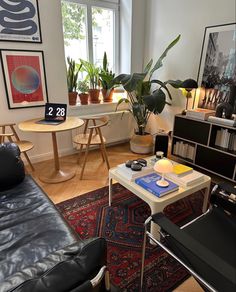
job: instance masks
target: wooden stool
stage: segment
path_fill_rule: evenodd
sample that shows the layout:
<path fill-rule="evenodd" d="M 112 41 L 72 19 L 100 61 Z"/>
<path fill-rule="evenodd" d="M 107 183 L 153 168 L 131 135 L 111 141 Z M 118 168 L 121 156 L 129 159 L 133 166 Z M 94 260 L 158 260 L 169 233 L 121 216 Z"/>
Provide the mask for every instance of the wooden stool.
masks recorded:
<path fill-rule="evenodd" d="M 2 133 L 0 133 L 0 143 L 3 143 L 5 140 L 5 138 L 8 138 L 9 141 L 18 145 L 19 148 L 21 153 L 23 153 L 27 161 L 30 166 L 30 167 L 34 172 L 34 168 L 26 152 L 30 150 L 34 147 L 34 144 L 32 142 L 24 140 L 20 140 L 20 139 L 14 128 L 15 124 L 14 123 L 11 123 L 7 124 L 0 124 L 0 128 L 2 129 Z M 6 127 L 8 127 L 12 130 L 11 131 L 10 133 L 6 133 Z"/>
<path fill-rule="evenodd" d="M 99 145 L 101 152 L 103 160 L 104 162 L 105 160 L 108 169 L 108 171 L 110 167 L 109 163 L 105 146 L 106 141 L 101 132 L 101 127 L 103 127 L 107 125 L 109 121 L 109 117 L 107 116 L 100 116 L 96 117 L 86 117 L 82 119 L 85 121 L 85 126 L 83 134 L 79 134 L 77 135 L 73 138 L 73 142 L 79 145 L 80 145 L 80 147 L 78 155 L 77 164 L 79 161 L 80 155 L 83 149 L 84 144 L 86 147 L 85 156 L 80 176 L 80 179 L 82 179 L 87 159 L 90 145 Z M 90 120 L 91 121 L 93 125 L 89 125 Z"/>

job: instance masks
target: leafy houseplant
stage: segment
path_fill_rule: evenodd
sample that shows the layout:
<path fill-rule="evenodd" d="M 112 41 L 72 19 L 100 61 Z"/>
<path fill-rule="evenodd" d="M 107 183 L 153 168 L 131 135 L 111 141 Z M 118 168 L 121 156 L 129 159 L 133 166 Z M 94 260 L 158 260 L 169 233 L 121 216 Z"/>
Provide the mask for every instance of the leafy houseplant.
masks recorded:
<path fill-rule="evenodd" d="M 78 74 L 80 70 L 81 66 L 78 69 L 75 62 L 72 58 L 68 57 L 67 58 L 67 81 L 69 100 L 69 105 L 75 105 L 77 100 L 77 90 L 76 92 L 77 86 Z"/>
<path fill-rule="evenodd" d="M 108 68 L 108 64 L 106 52 L 104 52 L 103 61 L 103 66 L 100 73 L 99 74 L 100 80 L 99 78 L 102 88 L 102 93 L 104 102 L 111 102 L 112 100 L 113 93 L 114 89 L 114 78 L 115 74 L 110 70 Z"/>
<path fill-rule="evenodd" d="M 129 103 L 129 110 L 132 114 L 136 122 L 137 126 L 137 130 L 136 135 L 133 139 L 140 140 L 137 136 L 146 136 L 147 134 L 145 131 L 148 121 L 152 113 L 157 115 L 162 112 L 166 104 L 171 105 L 172 98 L 169 90 L 166 85 L 169 84 L 176 88 L 180 87 L 181 81 L 177 80 L 177 81 L 170 80 L 163 82 L 157 79 L 153 79 L 154 72 L 163 66 L 163 60 L 166 56 L 168 52 L 180 39 L 180 35 L 172 41 L 165 50 L 157 61 L 153 67 L 153 59 L 150 60 L 141 73 L 127 74 L 121 74 L 115 78 L 114 82 L 122 84 L 124 88 L 128 93 L 129 99 L 124 98 L 119 101 L 117 106 L 123 102 Z M 152 137 L 149 137 L 149 142 L 141 142 L 144 146 L 147 144 L 151 144 L 147 147 L 150 150 L 143 150 L 148 152 L 143 152 L 141 151 L 137 153 L 147 153 L 151 151 L 152 147 Z M 136 152 L 132 147 L 132 138 L 131 140 L 131 151 Z M 145 139 L 147 140 L 147 136 Z"/>
<path fill-rule="evenodd" d="M 93 103 L 100 103 L 99 97 L 100 89 L 98 88 L 99 84 L 99 68 L 98 68 L 93 64 L 87 61 L 80 59 L 81 64 L 82 66 L 82 70 L 86 72 L 87 74 L 86 78 L 89 80 L 90 86 L 89 90 L 90 102 Z"/>
<path fill-rule="evenodd" d="M 81 104 L 83 105 L 88 104 L 88 100 L 89 96 L 88 92 L 89 88 L 87 80 L 82 80 L 84 81 L 79 81 L 78 84 L 78 90 L 80 91 L 79 95 Z"/>

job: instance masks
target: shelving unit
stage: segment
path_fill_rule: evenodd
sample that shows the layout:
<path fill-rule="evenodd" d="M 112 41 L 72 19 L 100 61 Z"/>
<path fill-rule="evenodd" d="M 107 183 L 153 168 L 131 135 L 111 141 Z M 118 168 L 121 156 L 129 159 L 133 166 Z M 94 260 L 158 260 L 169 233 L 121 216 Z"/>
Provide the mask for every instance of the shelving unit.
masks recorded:
<path fill-rule="evenodd" d="M 228 180 L 235 182 L 236 178 L 236 152 L 235 150 L 222 147 L 215 145 L 216 141 L 217 131 L 228 129 L 225 132 L 233 136 L 236 135 L 236 128 L 228 126 L 216 124 L 212 122 L 199 120 L 181 115 L 176 115 L 174 124 L 172 145 L 171 150 L 171 154 L 179 158 L 184 161 L 218 175 Z M 193 147 L 192 152 L 191 154 L 188 149 L 190 149 Z"/>

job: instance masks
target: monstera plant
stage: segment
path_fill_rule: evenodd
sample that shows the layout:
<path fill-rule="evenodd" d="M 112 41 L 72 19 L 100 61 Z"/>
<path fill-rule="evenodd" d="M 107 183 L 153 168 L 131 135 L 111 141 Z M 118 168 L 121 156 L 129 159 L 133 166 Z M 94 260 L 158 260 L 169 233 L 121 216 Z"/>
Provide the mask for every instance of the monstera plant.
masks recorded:
<path fill-rule="evenodd" d="M 180 39 L 180 35 L 172 41 L 165 50 L 156 62 L 157 63 L 153 64 L 153 59 L 150 60 L 141 73 L 125 74 L 120 74 L 114 79 L 114 83 L 121 83 L 128 94 L 128 99 L 124 98 L 119 101 L 118 105 L 124 102 L 129 104 L 129 110 L 132 114 L 137 124 L 137 128 L 136 135 L 147 136 L 146 130 L 147 123 L 152 113 L 153 114 L 157 115 L 162 112 L 166 104 L 171 105 L 172 96 L 167 86 L 169 84 L 178 89 L 181 85 L 181 80 L 169 80 L 164 82 L 158 79 L 153 78 L 153 74 L 159 69 L 163 66 L 163 60 L 166 56 L 168 52 Z M 153 140 L 149 136 L 149 140 Z M 142 153 L 141 149 L 138 153 Z M 150 150 L 147 152 L 143 152 L 144 153 L 150 152 Z M 132 145 L 131 148 L 132 151 Z"/>

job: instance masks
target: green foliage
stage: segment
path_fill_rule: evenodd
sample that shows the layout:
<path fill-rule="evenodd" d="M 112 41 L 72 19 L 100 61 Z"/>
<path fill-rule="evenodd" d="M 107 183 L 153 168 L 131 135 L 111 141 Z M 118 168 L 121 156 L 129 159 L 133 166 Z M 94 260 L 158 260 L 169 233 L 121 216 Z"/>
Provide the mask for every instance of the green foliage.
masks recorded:
<path fill-rule="evenodd" d="M 86 35 L 84 29 L 83 29 L 85 21 L 85 11 L 84 7 L 75 3 L 70 2 L 72 3 L 62 1 L 61 5 L 64 33 L 64 40 L 80 39 L 80 40 L 84 39 Z"/>
<path fill-rule="evenodd" d="M 86 10 L 83 6 L 76 3 L 63 1 L 62 0 L 61 5 L 63 24 L 64 34 L 65 44 L 69 46 L 69 40 L 74 40 L 72 39 L 81 40 L 85 39 L 86 35 L 85 26 L 86 14 Z M 98 25 L 96 21 L 96 14 L 101 14 L 103 9 L 94 7 L 92 11 L 92 23 L 93 27 L 97 27 Z"/>
<path fill-rule="evenodd" d="M 82 80 L 84 81 L 79 81 L 78 84 L 78 90 L 82 93 L 87 93 L 89 89 L 89 88 L 87 80 Z"/>
<path fill-rule="evenodd" d="M 114 79 L 114 82 L 122 84 L 124 88 L 128 93 L 129 99 L 130 111 L 133 115 L 138 127 L 138 133 L 142 135 L 145 133 L 145 129 L 149 118 L 151 114 L 160 114 L 163 110 L 166 104 L 171 105 L 172 98 L 169 90 L 166 84 L 169 84 L 175 88 L 180 88 L 182 81 L 178 80 L 174 81 L 173 80 L 169 80 L 165 82 L 156 79 L 152 79 L 153 74 L 160 68 L 163 66 L 163 60 L 167 55 L 168 51 L 179 41 L 180 35 L 172 41 L 165 50 L 153 66 L 153 59 L 150 60 L 141 73 L 127 74 L 121 74 Z M 123 102 L 125 100 L 121 100 L 118 105 Z"/>
<path fill-rule="evenodd" d="M 77 86 L 78 74 L 81 68 L 81 66 L 77 67 L 77 65 L 73 59 L 69 57 L 67 57 L 67 78 L 68 92 L 75 92 L 77 88 Z"/>
<path fill-rule="evenodd" d="M 99 74 L 100 80 L 99 78 L 102 88 L 105 89 L 112 89 L 114 86 L 115 85 L 113 81 L 114 81 L 114 76 L 116 75 L 112 72 L 113 71 L 108 69 L 108 64 L 106 52 L 104 52 L 103 61 L 103 66 L 100 73 Z"/>
<path fill-rule="evenodd" d="M 81 69 L 87 73 L 86 79 L 87 78 L 89 80 L 90 84 L 90 88 L 92 89 L 96 89 L 98 87 L 99 83 L 99 73 L 100 69 L 98 68 L 93 64 L 87 61 L 80 59 L 81 64 L 82 68 Z"/>

